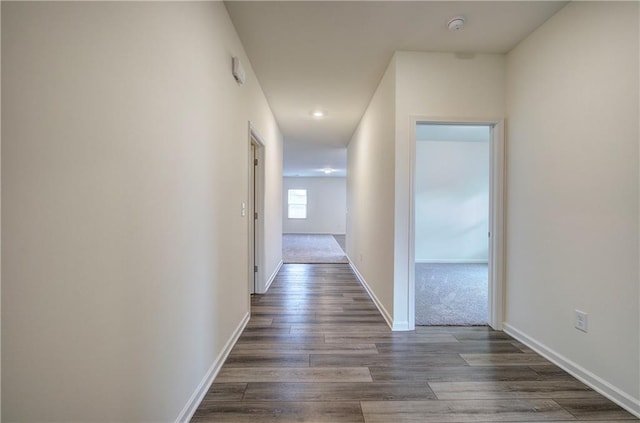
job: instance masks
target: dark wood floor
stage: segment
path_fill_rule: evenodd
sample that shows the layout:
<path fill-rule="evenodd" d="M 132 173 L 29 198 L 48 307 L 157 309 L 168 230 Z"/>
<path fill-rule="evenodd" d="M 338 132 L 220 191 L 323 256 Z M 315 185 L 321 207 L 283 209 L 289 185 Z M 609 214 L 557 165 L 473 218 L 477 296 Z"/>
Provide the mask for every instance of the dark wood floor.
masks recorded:
<path fill-rule="evenodd" d="M 634 417 L 507 335 L 484 327 L 422 327 L 413 332 L 391 332 L 374 305 L 347 265 L 313 265 L 291 264 L 283 267 L 268 293 L 252 298 L 252 318 L 193 418 L 192 422 L 248 422 L 257 423 L 280 422 L 386 422 L 523 422 L 582 421 L 615 422 L 632 420 Z"/>

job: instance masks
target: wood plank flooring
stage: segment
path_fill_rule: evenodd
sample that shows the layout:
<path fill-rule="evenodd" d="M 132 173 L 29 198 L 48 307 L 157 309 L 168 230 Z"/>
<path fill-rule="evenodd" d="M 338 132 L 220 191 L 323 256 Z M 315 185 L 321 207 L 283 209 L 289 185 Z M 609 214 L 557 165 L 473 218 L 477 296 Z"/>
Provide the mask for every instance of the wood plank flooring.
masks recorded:
<path fill-rule="evenodd" d="M 283 266 L 268 294 L 252 297 L 252 317 L 193 418 L 191 422 L 283 422 L 345 423 L 454 422 L 551 422 L 569 421 L 628 422 L 634 417 L 507 335 L 484 327 L 420 327 L 414 332 L 391 332 L 348 266 L 339 264 L 289 264 Z"/>

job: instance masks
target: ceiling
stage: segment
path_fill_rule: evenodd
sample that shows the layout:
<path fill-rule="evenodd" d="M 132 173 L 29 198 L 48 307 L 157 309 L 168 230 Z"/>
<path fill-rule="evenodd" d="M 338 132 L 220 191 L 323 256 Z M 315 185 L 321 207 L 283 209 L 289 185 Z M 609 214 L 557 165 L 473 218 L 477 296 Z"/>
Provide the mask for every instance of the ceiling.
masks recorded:
<path fill-rule="evenodd" d="M 415 51 L 479 53 L 506 53 L 567 3 L 559 1 L 469 1 L 227 1 L 226 6 L 285 139 L 285 176 L 325 176 L 320 170 L 329 167 L 337 170 L 332 176 L 344 176 L 346 171 L 346 147 L 394 52 L 398 50 Z M 454 16 L 463 16 L 466 21 L 465 28 L 451 33 L 445 24 Z M 320 120 L 310 114 L 319 108 L 328 114 Z"/>

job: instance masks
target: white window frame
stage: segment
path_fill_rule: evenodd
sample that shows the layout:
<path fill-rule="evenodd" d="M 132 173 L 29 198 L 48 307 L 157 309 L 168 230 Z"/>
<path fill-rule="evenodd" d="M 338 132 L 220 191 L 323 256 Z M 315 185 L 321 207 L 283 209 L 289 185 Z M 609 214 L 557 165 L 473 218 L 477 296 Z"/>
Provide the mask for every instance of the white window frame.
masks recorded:
<path fill-rule="evenodd" d="M 287 215 L 288 219 L 293 219 L 300 220 L 307 219 L 308 215 L 308 189 L 288 189 L 287 194 Z M 292 201 L 292 196 L 301 196 L 301 193 L 295 193 L 298 192 L 304 192 L 304 202 L 300 201 Z M 303 216 L 292 213 L 292 207 L 304 210 Z"/>

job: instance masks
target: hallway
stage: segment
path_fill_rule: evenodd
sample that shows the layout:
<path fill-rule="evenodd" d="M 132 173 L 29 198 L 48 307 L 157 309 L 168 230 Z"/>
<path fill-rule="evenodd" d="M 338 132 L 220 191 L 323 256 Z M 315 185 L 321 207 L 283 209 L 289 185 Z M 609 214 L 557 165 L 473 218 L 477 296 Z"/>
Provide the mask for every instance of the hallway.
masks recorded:
<path fill-rule="evenodd" d="M 289 264 L 283 266 L 267 295 L 253 296 L 251 319 L 193 418 L 191 422 L 368 422 L 461 422 L 592 421 L 609 422 L 632 420 L 632 416 L 505 334 L 482 327 L 424 327 L 412 332 L 391 332 L 347 264 L 308 265 Z"/>

